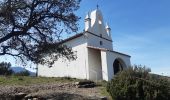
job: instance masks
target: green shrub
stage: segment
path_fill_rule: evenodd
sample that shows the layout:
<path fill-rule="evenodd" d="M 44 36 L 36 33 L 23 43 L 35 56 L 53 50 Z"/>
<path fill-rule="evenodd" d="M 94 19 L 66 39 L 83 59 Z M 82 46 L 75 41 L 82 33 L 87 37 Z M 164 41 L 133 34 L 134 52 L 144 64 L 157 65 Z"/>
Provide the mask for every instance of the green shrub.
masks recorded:
<path fill-rule="evenodd" d="M 19 82 L 20 81 L 21 81 L 25 80 L 21 77 L 18 77 Z"/>
<path fill-rule="evenodd" d="M 2 62 L 0 64 L 0 75 L 11 75 L 13 72 L 11 68 L 11 64 L 10 63 Z"/>
<path fill-rule="evenodd" d="M 116 75 L 114 77 L 110 82 L 108 82 L 107 86 L 107 90 L 110 94 L 113 99 L 114 100 L 170 100 L 170 91 L 169 84 L 166 78 L 158 76 L 159 75 L 154 75 L 149 73 L 150 71 L 150 69 L 146 69 L 145 67 L 137 66 L 133 67 L 131 67 L 121 72 L 120 72 Z"/>
<path fill-rule="evenodd" d="M 29 76 L 30 75 L 29 71 L 26 70 L 24 71 L 19 72 L 13 74 L 16 76 Z"/>

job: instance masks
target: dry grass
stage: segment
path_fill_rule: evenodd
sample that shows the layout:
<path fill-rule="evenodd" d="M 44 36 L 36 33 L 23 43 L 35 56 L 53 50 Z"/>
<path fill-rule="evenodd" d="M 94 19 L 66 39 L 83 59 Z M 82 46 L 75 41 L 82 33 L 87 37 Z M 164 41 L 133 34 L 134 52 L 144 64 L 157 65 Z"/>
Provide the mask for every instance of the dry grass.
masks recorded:
<path fill-rule="evenodd" d="M 66 77 L 60 78 L 56 78 L 42 77 L 36 77 L 22 76 L 0 76 L 0 85 L 25 85 L 40 84 L 49 83 L 64 82 L 62 83 L 71 82 L 78 81 L 80 80 L 72 78 Z"/>
<path fill-rule="evenodd" d="M 106 86 L 107 82 L 103 81 L 97 82 L 97 87 L 93 88 L 76 88 L 73 84 L 78 81 L 83 81 L 81 80 L 67 77 L 61 78 L 56 78 L 42 77 L 38 77 L 20 76 L 0 76 L 0 83 L 1 89 L 0 94 L 4 94 L 4 93 L 8 94 L 21 93 L 19 92 L 27 93 L 33 95 L 42 95 L 42 97 L 53 96 L 51 95 L 57 94 L 55 95 L 56 97 L 58 93 L 73 93 L 76 95 L 83 95 L 84 97 L 99 96 L 105 96 L 109 98 L 109 100 L 111 100 L 111 98 L 106 90 Z"/>

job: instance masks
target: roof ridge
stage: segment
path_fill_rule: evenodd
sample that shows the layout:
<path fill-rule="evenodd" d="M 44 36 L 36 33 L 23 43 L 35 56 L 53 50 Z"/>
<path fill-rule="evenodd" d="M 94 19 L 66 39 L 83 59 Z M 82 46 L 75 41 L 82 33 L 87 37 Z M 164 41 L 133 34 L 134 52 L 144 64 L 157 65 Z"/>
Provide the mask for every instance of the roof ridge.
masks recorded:
<path fill-rule="evenodd" d="M 62 40 L 58 43 L 62 43 L 61 44 L 68 41 L 72 40 L 81 36 L 85 33 L 83 32 L 76 34 L 68 38 Z"/>

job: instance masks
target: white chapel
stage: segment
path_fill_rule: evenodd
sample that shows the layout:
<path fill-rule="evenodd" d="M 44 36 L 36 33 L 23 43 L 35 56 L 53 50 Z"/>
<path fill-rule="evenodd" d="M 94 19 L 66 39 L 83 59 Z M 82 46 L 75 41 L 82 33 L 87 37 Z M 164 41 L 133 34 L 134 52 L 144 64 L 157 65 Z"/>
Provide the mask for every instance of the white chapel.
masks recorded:
<path fill-rule="evenodd" d="M 118 52 L 113 49 L 111 29 L 107 24 L 105 25 L 101 11 L 97 9 L 87 14 L 85 18 L 85 31 L 81 33 L 75 35 L 71 37 L 64 40 L 63 43 L 64 44 L 72 48 L 72 50 L 76 52 L 77 58 L 76 60 L 70 61 L 63 61 L 63 58 L 61 58 L 57 61 L 54 63 L 53 67 L 49 67 L 44 65 L 38 65 L 38 76 L 53 77 L 69 77 L 81 79 L 98 80 L 104 80 L 108 81 L 111 80 L 114 75 L 120 71 L 130 66 L 131 64 L 129 55 Z"/>

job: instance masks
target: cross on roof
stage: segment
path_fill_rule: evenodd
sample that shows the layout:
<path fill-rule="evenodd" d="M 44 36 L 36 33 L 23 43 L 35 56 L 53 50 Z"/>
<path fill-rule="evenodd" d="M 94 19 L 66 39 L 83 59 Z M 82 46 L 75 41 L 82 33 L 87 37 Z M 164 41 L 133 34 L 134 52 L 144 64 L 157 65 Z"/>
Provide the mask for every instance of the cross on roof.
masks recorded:
<path fill-rule="evenodd" d="M 98 10 L 99 6 L 97 3 L 97 8 Z"/>

